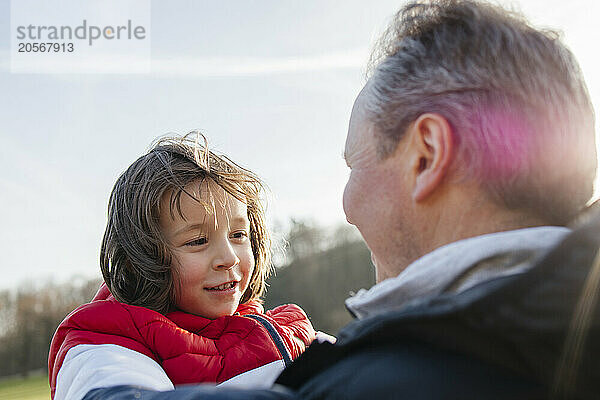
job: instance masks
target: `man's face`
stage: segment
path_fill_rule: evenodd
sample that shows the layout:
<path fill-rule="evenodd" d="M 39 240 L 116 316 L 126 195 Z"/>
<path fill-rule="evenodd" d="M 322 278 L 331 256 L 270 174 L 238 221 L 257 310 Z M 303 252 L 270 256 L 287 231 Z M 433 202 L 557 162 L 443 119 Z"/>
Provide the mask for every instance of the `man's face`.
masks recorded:
<path fill-rule="evenodd" d="M 376 150 L 377 139 L 374 135 L 375 128 L 363 112 L 364 90 L 356 100 L 352 113 L 344 154 L 347 163 L 351 172 L 344 191 L 343 202 L 344 209 L 348 222 L 356 226 L 369 247 L 376 270 L 376 278 L 378 282 L 398 274 L 405 265 L 405 261 L 411 252 L 411 236 L 406 229 L 406 216 L 410 200 L 410 194 L 405 186 L 407 174 L 407 163 L 398 162 L 398 157 L 393 156 L 384 160 L 379 159 Z"/>

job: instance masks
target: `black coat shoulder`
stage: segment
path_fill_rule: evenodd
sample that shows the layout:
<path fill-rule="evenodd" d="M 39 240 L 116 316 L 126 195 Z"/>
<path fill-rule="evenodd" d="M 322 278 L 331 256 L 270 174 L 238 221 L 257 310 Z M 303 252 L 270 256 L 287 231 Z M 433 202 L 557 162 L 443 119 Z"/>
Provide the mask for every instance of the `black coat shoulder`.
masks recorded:
<path fill-rule="evenodd" d="M 294 382 L 289 375 L 280 377 L 280 383 L 295 386 L 296 394 L 299 399 L 409 399 L 413 400 L 448 399 L 546 399 L 543 389 L 539 385 L 502 368 L 456 353 L 431 347 L 422 343 L 402 341 L 393 345 L 379 346 L 365 346 L 362 350 L 341 358 L 311 377 L 303 377 L 307 380 Z M 315 346 L 314 351 L 321 353 Z"/>

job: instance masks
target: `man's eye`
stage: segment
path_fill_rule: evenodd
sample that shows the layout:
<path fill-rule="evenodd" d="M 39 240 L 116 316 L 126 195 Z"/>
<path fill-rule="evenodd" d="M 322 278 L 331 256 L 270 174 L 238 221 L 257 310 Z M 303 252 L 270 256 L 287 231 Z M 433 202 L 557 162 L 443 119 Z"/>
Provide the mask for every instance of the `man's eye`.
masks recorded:
<path fill-rule="evenodd" d="M 199 238 L 198 238 L 186 243 L 185 246 L 198 246 L 203 245 L 207 243 L 207 239 L 205 237 L 201 237 Z"/>

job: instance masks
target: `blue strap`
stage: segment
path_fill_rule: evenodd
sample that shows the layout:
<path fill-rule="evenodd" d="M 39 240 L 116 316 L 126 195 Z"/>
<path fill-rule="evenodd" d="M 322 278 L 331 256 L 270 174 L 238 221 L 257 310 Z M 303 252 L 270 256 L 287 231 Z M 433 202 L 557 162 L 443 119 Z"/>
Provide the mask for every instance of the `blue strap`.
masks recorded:
<path fill-rule="evenodd" d="M 291 356 L 283 341 L 283 340 L 273 325 L 265 318 L 261 316 L 252 314 L 245 315 L 245 316 L 256 320 L 263 325 L 271 337 L 283 359 L 286 367 L 291 364 L 292 360 Z"/>

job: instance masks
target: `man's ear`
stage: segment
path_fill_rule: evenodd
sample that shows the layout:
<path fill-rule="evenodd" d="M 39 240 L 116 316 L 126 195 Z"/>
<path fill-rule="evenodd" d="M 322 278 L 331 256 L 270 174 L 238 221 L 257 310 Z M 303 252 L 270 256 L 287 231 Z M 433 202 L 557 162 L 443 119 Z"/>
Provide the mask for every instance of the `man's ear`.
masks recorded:
<path fill-rule="evenodd" d="M 412 198 L 418 202 L 423 201 L 433 193 L 441 184 L 450 167 L 454 154 L 454 145 L 452 128 L 446 119 L 442 115 L 431 113 L 421 114 L 411 125 L 408 132 L 411 142 L 412 153 L 411 158 L 414 180 Z"/>

